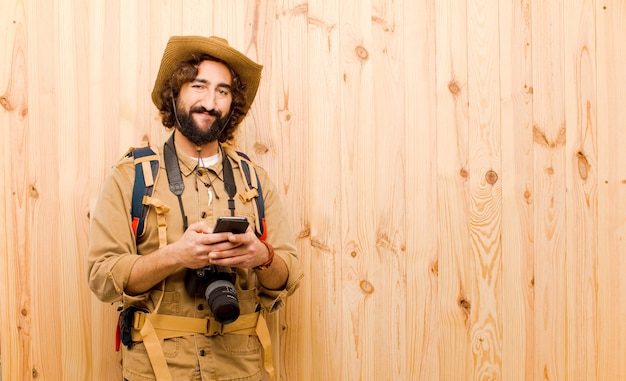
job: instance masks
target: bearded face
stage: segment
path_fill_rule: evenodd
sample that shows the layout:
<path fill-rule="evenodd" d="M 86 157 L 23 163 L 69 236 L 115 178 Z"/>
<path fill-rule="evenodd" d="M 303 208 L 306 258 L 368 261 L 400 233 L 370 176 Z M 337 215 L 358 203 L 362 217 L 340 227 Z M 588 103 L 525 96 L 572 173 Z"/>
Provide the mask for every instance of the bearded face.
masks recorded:
<path fill-rule="evenodd" d="M 176 105 L 176 112 L 178 119 L 178 129 L 187 139 L 196 145 L 199 146 L 218 140 L 219 136 L 223 131 L 228 121 L 228 117 L 224 118 L 219 110 L 207 110 L 203 107 L 199 106 L 192 108 L 187 112 L 183 107 Z M 207 114 L 216 118 L 208 128 L 202 128 L 199 126 L 194 118 L 194 113 L 198 113 Z"/>

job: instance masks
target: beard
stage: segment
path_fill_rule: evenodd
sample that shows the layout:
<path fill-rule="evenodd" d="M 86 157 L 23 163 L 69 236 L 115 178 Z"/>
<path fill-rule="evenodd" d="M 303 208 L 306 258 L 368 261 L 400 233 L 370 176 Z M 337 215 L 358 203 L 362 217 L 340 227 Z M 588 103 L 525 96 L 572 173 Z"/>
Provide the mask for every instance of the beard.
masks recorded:
<path fill-rule="evenodd" d="M 208 111 L 202 107 L 191 108 L 189 112 L 177 107 L 177 115 L 178 125 L 177 127 L 182 134 L 184 136 L 191 142 L 198 146 L 200 146 L 218 140 L 226 125 L 228 118 L 222 118 L 221 112 L 217 110 Z M 193 112 L 205 112 L 212 116 L 216 117 L 216 119 L 207 130 L 202 130 L 193 118 Z"/>

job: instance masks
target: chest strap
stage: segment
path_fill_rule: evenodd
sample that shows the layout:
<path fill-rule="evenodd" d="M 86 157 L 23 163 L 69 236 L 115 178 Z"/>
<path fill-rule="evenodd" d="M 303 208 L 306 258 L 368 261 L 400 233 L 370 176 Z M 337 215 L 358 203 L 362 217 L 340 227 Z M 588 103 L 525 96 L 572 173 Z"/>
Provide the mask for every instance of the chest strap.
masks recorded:
<path fill-rule="evenodd" d="M 264 316 L 259 312 L 242 315 L 233 323 L 224 325 L 211 318 L 193 318 L 151 313 L 136 311 L 134 314 L 132 334 L 132 341 L 143 341 L 150 361 L 154 371 L 157 381 L 172 381 L 161 346 L 160 341 L 164 339 L 184 336 L 194 334 L 202 334 L 208 336 L 228 334 L 257 335 L 262 345 L 264 352 L 264 365 L 272 380 L 274 380 L 274 371 L 271 350 L 271 337 Z"/>

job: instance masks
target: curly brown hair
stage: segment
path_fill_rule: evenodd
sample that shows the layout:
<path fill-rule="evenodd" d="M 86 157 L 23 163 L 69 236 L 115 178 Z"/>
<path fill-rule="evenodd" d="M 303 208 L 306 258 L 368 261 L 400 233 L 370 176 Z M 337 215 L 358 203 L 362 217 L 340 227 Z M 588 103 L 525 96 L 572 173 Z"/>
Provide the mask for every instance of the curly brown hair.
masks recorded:
<path fill-rule="evenodd" d="M 223 63 L 230 71 L 232 79 L 232 100 L 228 124 L 217 140 L 222 143 L 232 139 L 238 126 L 246 115 L 244 111 L 246 103 L 246 86 L 241 80 L 239 76 L 227 63 L 222 60 L 206 54 L 200 55 L 193 55 L 191 59 L 180 63 L 174 71 L 173 75 L 165 84 L 160 94 L 162 107 L 159 110 L 163 125 L 170 131 L 176 124 L 176 116 L 172 99 L 177 99 L 183 84 L 193 81 L 197 77 L 198 67 L 203 61 L 211 61 Z"/>

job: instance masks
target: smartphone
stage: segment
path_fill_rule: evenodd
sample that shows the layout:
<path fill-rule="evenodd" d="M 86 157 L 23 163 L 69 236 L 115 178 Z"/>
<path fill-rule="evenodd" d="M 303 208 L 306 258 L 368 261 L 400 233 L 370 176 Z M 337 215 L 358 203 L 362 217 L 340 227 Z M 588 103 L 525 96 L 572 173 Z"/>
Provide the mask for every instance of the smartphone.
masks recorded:
<path fill-rule="evenodd" d="M 249 224 L 249 223 L 246 217 L 234 216 L 220 216 L 217 220 L 215 226 L 213 230 L 214 233 L 223 232 L 231 232 L 237 234 L 245 233 Z"/>

